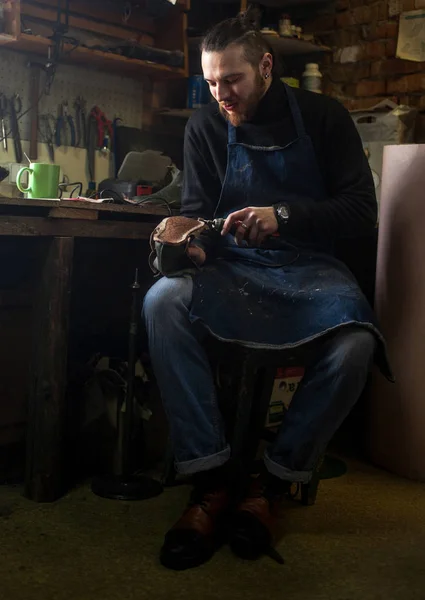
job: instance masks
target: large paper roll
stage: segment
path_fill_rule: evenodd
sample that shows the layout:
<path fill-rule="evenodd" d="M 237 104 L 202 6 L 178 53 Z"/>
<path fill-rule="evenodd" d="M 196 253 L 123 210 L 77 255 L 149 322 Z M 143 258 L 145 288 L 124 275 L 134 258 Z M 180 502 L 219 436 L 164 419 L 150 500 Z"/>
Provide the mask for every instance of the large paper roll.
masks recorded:
<path fill-rule="evenodd" d="M 378 465 L 400 475 L 413 479 L 425 481 L 425 145 L 395 145 L 385 147 L 381 194 L 375 306 L 383 333 L 387 340 L 390 360 L 396 380 L 396 384 L 390 384 L 379 372 L 374 375 L 371 393 L 371 416 L 370 439 L 371 458 Z"/>

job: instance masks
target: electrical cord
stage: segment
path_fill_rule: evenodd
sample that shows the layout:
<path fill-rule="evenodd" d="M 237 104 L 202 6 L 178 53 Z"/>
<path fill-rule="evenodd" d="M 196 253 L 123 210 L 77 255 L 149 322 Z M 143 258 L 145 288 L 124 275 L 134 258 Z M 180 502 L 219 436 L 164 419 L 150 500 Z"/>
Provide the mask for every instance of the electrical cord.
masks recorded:
<path fill-rule="evenodd" d="M 169 216 L 173 216 L 171 205 L 165 199 L 159 198 L 155 199 L 155 201 L 150 200 L 148 195 L 148 197 L 147 198 L 136 202 L 136 205 L 139 206 L 143 204 L 150 204 L 154 206 L 156 205 L 160 205 L 161 204 L 166 206 L 168 211 Z"/>
<path fill-rule="evenodd" d="M 78 192 L 77 197 L 82 195 L 82 192 L 83 186 L 82 182 L 74 182 L 70 183 L 70 181 L 59 184 L 60 195 L 59 196 L 62 200 L 63 191 L 64 193 L 65 189 L 71 186 L 75 186 L 72 190 L 70 194 L 70 198 L 72 198 L 75 191 L 75 190 L 79 189 L 79 194 Z"/>
<path fill-rule="evenodd" d="M 108 198 L 112 198 L 114 202 L 115 203 L 120 204 L 124 204 L 125 202 L 125 198 L 123 194 L 114 190 L 110 189 L 105 189 L 101 191 L 99 195 L 101 199 L 105 198 L 105 196 Z"/>
<path fill-rule="evenodd" d="M 127 24 L 132 14 L 132 9 L 131 2 L 126 1 L 125 6 L 124 6 L 122 19 L 125 24 Z"/>

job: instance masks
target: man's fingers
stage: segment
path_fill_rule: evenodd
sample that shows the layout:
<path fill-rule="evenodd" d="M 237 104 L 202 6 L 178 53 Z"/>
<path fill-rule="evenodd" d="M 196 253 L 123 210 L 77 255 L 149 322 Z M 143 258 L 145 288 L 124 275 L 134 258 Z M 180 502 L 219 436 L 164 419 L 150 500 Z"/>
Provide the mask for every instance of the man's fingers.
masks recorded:
<path fill-rule="evenodd" d="M 258 246 L 261 246 L 268 236 L 268 234 L 263 232 L 264 233 L 259 233 L 258 237 L 257 238 L 257 242 Z"/>
<path fill-rule="evenodd" d="M 248 229 L 245 225 L 243 227 L 241 223 L 237 228 L 234 235 L 235 235 L 235 240 L 238 246 L 242 245 L 242 243 L 246 238 L 246 234 L 248 233 Z"/>
<path fill-rule="evenodd" d="M 249 231 L 248 241 L 251 246 L 254 246 L 258 244 L 259 231 L 258 227 L 256 223 L 254 223 L 251 227 Z"/>
<path fill-rule="evenodd" d="M 233 225 L 238 221 L 243 221 L 247 213 L 247 209 L 244 209 L 230 214 L 226 219 L 222 230 L 221 235 L 227 235 L 230 231 Z"/>

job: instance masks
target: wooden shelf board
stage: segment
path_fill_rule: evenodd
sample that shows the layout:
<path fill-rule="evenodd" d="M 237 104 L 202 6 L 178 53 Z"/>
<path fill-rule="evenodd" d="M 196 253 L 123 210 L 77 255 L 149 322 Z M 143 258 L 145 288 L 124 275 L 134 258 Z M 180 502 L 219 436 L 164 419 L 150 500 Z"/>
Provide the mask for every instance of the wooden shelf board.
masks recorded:
<path fill-rule="evenodd" d="M 292 8 L 303 5 L 314 4 L 322 4 L 329 3 L 331 0 L 259 0 L 259 3 L 266 7 L 277 8 L 282 8 L 282 9 L 290 7 Z M 211 3 L 241 4 L 239 0 L 207 0 Z"/>
<path fill-rule="evenodd" d="M 3 33 L 1 34 L 0 35 L 0 46 L 5 45 L 12 43 L 16 41 L 16 37 L 12 35 L 4 33 Z"/>
<path fill-rule="evenodd" d="M 283 55 L 299 55 L 330 51 L 331 49 L 325 46 L 321 46 L 308 41 L 301 40 L 293 38 L 287 38 L 273 35 L 263 34 L 265 38 L 277 52 Z M 203 37 L 193 37 L 188 40 L 190 48 L 195 48 L 200 45 Z"/>
<path fill-rule="evenodd" d="M 330 51 L 331 49 L 327 47 L 318 45 L 311 42 L 297 39 L 264 34 L 264 36 L 276 51 L 283 55 L 298 55 Z"/>
<path fill-rule="evenodd" d="M 64 62 L 90 67 L 98 68 L 102 70 L 124 74 L 134 77 L 150 76 L 156 79 L 173 79 L 182 78 L 186 76 L 185 68 L 175 68 L 147 61 L 135 59 L 131 59 L 120 55 L 81 47 L 73 48 L 72 44 L 65 44 L 64 49 L 65 53 L 69 53 L 63 58 Z M 17 39 L 12 39 L 7 43 L 7 47 L 14 50 L 39 54 L 47 56 L 47 48 L 52 44 L 49 39 L 38 36 L 23 34 Z"/>

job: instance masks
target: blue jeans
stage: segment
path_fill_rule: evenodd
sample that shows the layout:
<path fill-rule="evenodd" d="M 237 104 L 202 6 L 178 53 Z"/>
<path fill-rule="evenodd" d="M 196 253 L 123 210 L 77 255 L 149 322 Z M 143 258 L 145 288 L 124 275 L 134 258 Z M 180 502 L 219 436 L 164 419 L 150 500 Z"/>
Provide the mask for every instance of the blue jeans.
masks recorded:
<path fill-rule="evenodd" d="M 213 376 L 202 340 L 205 332 L 188 320 L 194 282 L 190 277 L 167 278 L 163 277 L 151 288 L 145 297 L 143 311 L 149 341 L 150 355 L 168 418 L 178 473 L 187 475 L 221 466 L 230 458 L 230 448 L 225 438 L 224 427 L 218 405 Z M 318 460 L 333 435 L 357 401 L 363 389 L 372 364 L 376 346 L 375 336 L 369 331 L 359 327 L 344 327 L 323 342 L 323 347 L 316 362 L 309 367 L 292 401 L 275 441 L 269 448 L 264 458 L 266 468 L 274 475 L 284 480 L 307 483 Z"/>

